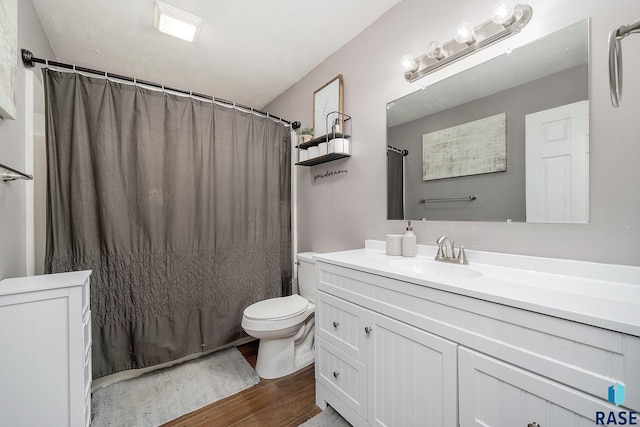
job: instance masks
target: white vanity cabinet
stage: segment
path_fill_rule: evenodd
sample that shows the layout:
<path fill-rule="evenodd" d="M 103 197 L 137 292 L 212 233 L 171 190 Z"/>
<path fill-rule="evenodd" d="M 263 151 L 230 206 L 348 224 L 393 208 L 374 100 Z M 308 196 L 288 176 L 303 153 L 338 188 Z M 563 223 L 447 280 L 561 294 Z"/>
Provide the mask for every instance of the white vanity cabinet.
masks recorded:
<path fill-rule="evenodd" d="M 459 426 L 527 427 L 537 422 L 540 427 L 593 426 L 597 411 L 614 412 L 640 409 L 640 337 L 465 295 L 399 279 L 397 275 L 374 274 L 357 266 L 342 265 L 320 255 L 317 259 L 318 288 L 316 318 L 316 403 L 323 408 L 329 403 L 354 426 Z M 626 402 L 618 407 L 607 402 L 608 387 L 617 382 L 626 385 Z"/>
<path fill-rule="evenodd" d="M 63 426 L 78 427 L 90 425 L 91 411 L 91 318 L 89 294 L 89 281 L 90 271 L 83 271 L 1 280 L 0 288 L 0 424 L 10 426 Z"/>
<path fill-rule="evenodd" d="M 457 426 L 456 404 L 458 383 L 445 380 L 456 376 L 457 347 L 454 343 L 419 329 L 320 291 L 317 300 L 317 342 L 316 376 L 318 383 L 317 400 L 348 407 L 347 412 L 354 414 L 349 420 L 356 425 L 368 425 L 383 426 L 416 426 L 428 425 L 448 427 Z"/>

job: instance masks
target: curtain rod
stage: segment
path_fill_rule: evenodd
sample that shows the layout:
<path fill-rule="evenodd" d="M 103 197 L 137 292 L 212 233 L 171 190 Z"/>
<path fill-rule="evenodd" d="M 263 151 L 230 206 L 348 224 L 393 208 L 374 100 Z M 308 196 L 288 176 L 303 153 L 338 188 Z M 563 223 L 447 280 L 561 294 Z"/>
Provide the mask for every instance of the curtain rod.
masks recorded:
<path fill-rule="evenodd" d="M 31 68 L 35 67 L 36 63 L 52 66 L 71 69 L 76 72 L 83 72 L 131 82 L 135 84 L 140 84 L 150 86 L 201 98 L 207 99 L 212 101 L 249 111 L 256 114 L 279 121 L 292 126 L 293 129 L 298 129 L 295 127 L 298 122 L 292 123 L 277 116 L 244 105 L 220 98 L 175 88 L 168 87 L 164 85 L 117 74 L 107 72 L 55 61 L 35 57 L 32 52 L 26 49 L 21 49 L 22 60 L 25 68 Z"/>
<path fill-rule="evenodd" d="M 405 149 L 401 149 L 391 145 L 387 145 L 387 149 L 388 151 L 392 151 L 403 155 L 403 157 L 408 155 L 409 153 L 409 151 Z"/>

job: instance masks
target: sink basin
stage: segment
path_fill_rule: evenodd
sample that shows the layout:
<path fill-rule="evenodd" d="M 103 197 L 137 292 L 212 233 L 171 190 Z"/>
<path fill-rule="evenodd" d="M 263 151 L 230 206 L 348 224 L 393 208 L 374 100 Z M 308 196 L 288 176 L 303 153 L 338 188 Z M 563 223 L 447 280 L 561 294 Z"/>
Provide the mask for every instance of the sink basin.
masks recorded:
<path fill-rule="evenodd" d="M 404 259 L 406 260 L 396 260 L 390 262 L 390 266 L 397 269 L 416 273 L 427 276 L 434 276 L 442 278 L 446 277 L 457 278 L 470 278 L 483 276 L 481 272 L 466 265 L 451 264 L 429 260 Z"/>

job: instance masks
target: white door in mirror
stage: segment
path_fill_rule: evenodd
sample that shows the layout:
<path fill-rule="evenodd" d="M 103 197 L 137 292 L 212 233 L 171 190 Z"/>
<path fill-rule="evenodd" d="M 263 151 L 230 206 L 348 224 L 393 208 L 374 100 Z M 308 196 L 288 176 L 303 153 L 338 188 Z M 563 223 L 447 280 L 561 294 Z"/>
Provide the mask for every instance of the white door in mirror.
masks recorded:
<path fill-rule="evenodd" d="M 578 102 L 526 115 L 526 221 L 546 223 L 588 223 L 589 217 L 588 183 L 589 143 L 589 101 Z"/>

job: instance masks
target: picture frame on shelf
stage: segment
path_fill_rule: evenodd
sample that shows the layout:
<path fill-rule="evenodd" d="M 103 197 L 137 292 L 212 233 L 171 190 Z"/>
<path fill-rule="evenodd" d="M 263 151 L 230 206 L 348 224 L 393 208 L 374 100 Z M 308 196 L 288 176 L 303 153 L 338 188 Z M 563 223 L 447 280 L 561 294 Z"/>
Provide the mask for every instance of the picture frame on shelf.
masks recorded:
<path fill-rule="evenodd" d="M 343 76 L 340 74 L 314 92 L 313 101 L 313 120 L 314 138 L 325 135 L 331 130 L 331 124 L 327 125 L 327 115 L 332 112 L 337 111 L 343 113 Z"/>

